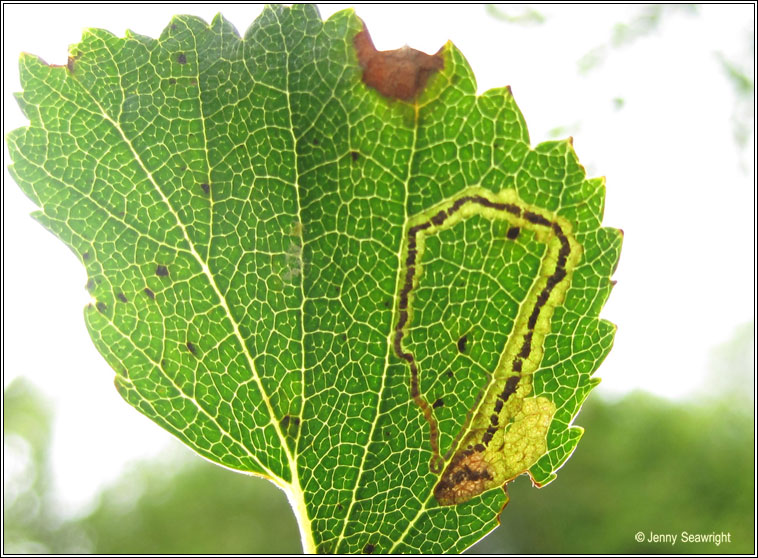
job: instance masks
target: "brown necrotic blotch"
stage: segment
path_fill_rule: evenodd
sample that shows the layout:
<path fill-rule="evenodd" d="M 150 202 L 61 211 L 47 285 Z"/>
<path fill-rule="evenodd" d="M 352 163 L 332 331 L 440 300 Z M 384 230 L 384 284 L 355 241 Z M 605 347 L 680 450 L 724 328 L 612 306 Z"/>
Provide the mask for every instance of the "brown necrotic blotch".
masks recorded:
<path fill-rule="evenodd" d="M 364 24 L 363 30 L 355 36 L 354 41 L 359 63 L 363 69 L 363 80 L 365 84 L 375 89 L 384 96 L 391 99 L 398 99 L 408 101 L 416 97 L 424 88 L 430 76 L 444 67 L 441 50 L 432 55 L 407 47 L 389 51 L 377 51 Z"/>
<path fill-rule="evenodd" d="M 483 452 L 483 448 L 478 445 L 475 449 L 471 447 L 458 453 L 450 463 L 439 483 L 435 486 L 434 493 L 435 498 L 443 505 L 449 505 L 466 502 L 474 495 L 479 494 L 484 491 L 487 481 L 493 478 Z"/>

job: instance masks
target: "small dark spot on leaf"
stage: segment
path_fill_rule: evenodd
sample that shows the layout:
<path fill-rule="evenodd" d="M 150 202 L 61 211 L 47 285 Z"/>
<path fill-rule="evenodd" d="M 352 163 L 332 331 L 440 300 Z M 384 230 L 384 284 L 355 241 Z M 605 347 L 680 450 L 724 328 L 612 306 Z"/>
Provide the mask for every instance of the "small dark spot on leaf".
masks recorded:
<path fill-rule="evenodd" d="M 129 302 L 126 296 L 122 293 L 120 291 L 117 295 L 118 300 L 119 300 L 123 303 Z"/>
<path fill-rule="evenodd" d="M 188 341 L 186 344 L 187 349 L 194 355 L 197 356 L 197 350 L 193 343 L 192 343 Z"/>
<path fill-rule="evenodd" d="M 452 378 L 454 375 L 452 371 L 453 370 L 448 369 L 446 372 L 446 374 L 448 378 Z"/>
<path fill-rule="evenodd" d="M 90 256 L 89 252 L 84 252 L 82 255 L 83 260 L 89 260 Z"/>
<path fill-rule="evenodd" d="M 351 154 L 352 161 L 355 162 L 359 159 L 360 155 L 357 151 L 351 151 L 350 156 Z"/>
<path fill-rule="evenodd" d="M 67 68 L 70 73 L 74 73 L 74 66 L 75 58 L 70 56 L 69 56 L 67 60 Z"/>
<path fill-rule="evenodd" d="M 510 227 L 507 232 L 506 235 L 508 239 L 513 240 L 517 239 L 520 233 L 520 228 L 518 227 Z"/>
<path fill-rule="evenodd" d="M 338 504 L 337 508 L 339 509 L 337 510 L 342 510 L 343 508 L 344 507 L 340 504 Z"/>
<path fill-rule="evenodd" d="M 170 27 L 172 31 L 175 31 L 176 29 L 176 24 L 172 24 L 171 27 Z"/>
<path fill-rule="evenodd" d="M 391 302 L 391 300 L 387 299 L 384 303 L 385 308 L 390 308 Z"/>
<path fill-rule="evenodd" d="M 166 359 L 162 359 L 160 363 L 162 369 L 166 369 L 167 367 L 167 363 Z"/>
<path fill-rule="evenodd" d="M 389 430 L 385 430 L 385 433 L 384 434 L 386 438 L 392 437 L 391 436 L 391 432 Z"/>
<path fill-rule="evenodd" d="M 317 138 L 313 138 L 312 143 L 314 145 L 319 145 L 320 142 L 319 141 Z"/>
<path fill-rule="evenodd" d="M 177 62 L 180 64 L 186 64 L 187 61 L 184 53 L 180 53 L 177 58 Z"/>
<path fill-rule="evenodd" d="M 281 419 L 280 423 L 281 427 L 286 430 L 289 424 L 290 420 L 290 415 L 286 415 Z"/>
<path fill-rule="evenodd" d="M 457 342 L 457 347 L 459 352 L 462 353 L 465 351 L 467 343 L 467 335 L 462 335 Z"/>
<path fill-rule="evenodd" d="M 294 417 L 293 420 L 294 425 L 297 427 L 299 427 L 300 423 L 301 422 L 299 417 Z"/>
<path fill-rule="evenodd" d="M 206 183 L 203 183 L 200 185 L 205 194 L 208 195 L 210 191 L 210 185 Z"/>
<path fill-rule="evenodd" d="M 107 306 L 104 302 L 97 302 L 96 307 L 99 312 L 104 314 L 107 310 L 108 307 Z"/>
<path fill-rule="evenodd" d="M 178 82 L 177 81 L 175 78 L 171 78 L 168 80 L 169 84 L 174 85 Z"/>
<path fill-rule="evenodd" d="M 347 341 L 347 336 L 346 334 L 342 334 L 341 337 L 342 341 Z"/>
<path fill-rule="evenodd" d="M 191 79 L 190 82 L 191 85 L 196 86 L 198 82 L 197 81 L 196 79 Z"/>
<path fill-rule="evenodd" d="M 444 402 L 442 398 L 438 398 L 433 404 L 433 408 L 438 408 L 444 406 Z"/>
<path fill-rule="evenodd" d="M 87 281 L 85 288 L 86 290 L 91 293 L 95 288 L 95 282 L 92 278 Z"/>
<path fill-rule="evenodd" d="M 369 543 L 364 546 L 363 551 L 364 554 L 369 554 L 373 553 L 375 549 L 375 545 Z"/>
<path fill-rule="evenodd" d="M 156 268 L 156 275 L 163 277 L 168 276 L 169 274 L 167 267 L 162 265 L 158 265 Z"/>
<path fill-rule="evenodd" d="M 154 300 L 155 296 L 154 292 L 149 288 L 145 288 L 144 291 L 145 293 L 149 298 Z"/>

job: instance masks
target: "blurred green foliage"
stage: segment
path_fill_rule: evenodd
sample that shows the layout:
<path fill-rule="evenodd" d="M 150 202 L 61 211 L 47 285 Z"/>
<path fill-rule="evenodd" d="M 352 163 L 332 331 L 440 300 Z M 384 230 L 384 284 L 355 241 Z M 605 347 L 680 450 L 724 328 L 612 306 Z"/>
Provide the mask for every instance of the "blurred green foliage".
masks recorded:
<path fill-rule="evenodd" d="M 659 4 L 655 5 L 642 5 L 635 7 L 636 12 L 627 22 L 619 22 L 613 27 L 607 44 L 598 45 L 586 53 L 578 62 L 578 70 L 580 74 L 586 74 L 600 67 L 605 61 L 611 50 L 628 46 L 640 39 L 655 33 L 659 30 L 665 19 L 670 16 L 680 14 L 693 15 L 698 13 L 698 6 L 693 4 Z"/>
<path fill-rule="evenodd" d="M 46 403 L 27 382 L 17 380 L 5 390 L 4 433 L 6 448 L 9 442 L 20 449 L 10 448 L 19 464 L 12 475 L 6 475 L 4 489 L 4 552 L 9 553 L 91 553 L 106 554 L 179 553 L 183 554 L 252 553 L 300 553 L 301 545 L 296 523 L 284 493 L 267 481 L 228 471 L 193 455 L 177 442 L 176 449 L 154 462 L 141 463 L 124 473 L 116 483 L 101 493 L 91 512 L 84 518 L 69 519 L 55 514 L 55 496 L 51 488 L 49 451 L 51 416 L 45 411 Z"/>
<path fill-rule="evenodd" d="M 701 392 L 686 401 L 673 402 L 637 392 L 612 403 L 596 397 L 585 406 L 577 421 L 587 429 L 582 443 L 553 483 L 540 490 L 533 489 L 525 476 L 510 485 L 511 503 L 503 510 L 501 527 L 470 550 L 481 553 L 754 553 L 755 487 L 753 449 L 753 324 L 740 329 L 732 341 L 714 352 L 710 376 Z M 229 472 L 182 451 L 182 458 L 167 458 L 135 467 L 104 492 L 86 517 L 74 519 L 56 516 L 48 462 L 51 418 L 43 400 L 24 382 L 15 382 L 5 391 L 5 446 L 14 456 L 13 466 L 6 462 L 4 552 L 137 553 L 300 553 L 298 529 L 283 493 L 267 481 Z M 638 532 L 665 534 L 731 532 L 731 541 L 717 546 L 712 543 L 637 543 L 633 536 Z"/>
<path fill-rule="evenodd" d="M 546 19 L 544 15 L 530 7 L 526 6 L 509 6 L 506 8 L 500 5 L 492 4 L 485 4 L 485 10 L 487 15 L 493 18 L 507 23 L 525 25 L 539 25 L 544 23 Z"/>

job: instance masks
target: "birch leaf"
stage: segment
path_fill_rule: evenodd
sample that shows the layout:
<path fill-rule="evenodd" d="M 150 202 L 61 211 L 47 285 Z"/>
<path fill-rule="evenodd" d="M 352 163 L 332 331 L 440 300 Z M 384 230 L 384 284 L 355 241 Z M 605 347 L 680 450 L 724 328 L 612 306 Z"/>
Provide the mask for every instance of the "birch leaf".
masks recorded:
<path fill-rule="evenodd" d="M 475 79 L 461 53 L 450 42 L 433 56 L 409 49 L 377 53 L 361 22 L 350 9 L 323 21 L 314 7 L 268 7 L 242 37 L 219 15 L 209 24 L 190 16 L 176 16 L 157 40 L 127 32 L 125 39 L 91 28 L 72 49 L 67 66 L 50 66 L 32 55 L 22 55 L 20 105 L 31 124 L 8 135 L 13 177 L 39 208 L 32 216 L 66 243 L 86 267 L 92 301 L 85 311 L 86 324 L 96 346 L 116 373 L 115 384 L 124 399 L 202 456 L 228 468 L 269 478 L 287 492 L 298 519 L 305 550 L 323 552 L 461 552 L 495 527 L 506 500 L 505 483 L 526 472 L 538 486 L 552 481 L 583 433 L 572 421 L 597 380 L 591 377 L 612 346 L 615 327 L 597 316 L 610 292 L 621 245 L 621 231 L 602 227 L 604 179 L 587 179 L 569 140 L 531 146 L 525 123 L 508 87 L 476 95 Z"/>

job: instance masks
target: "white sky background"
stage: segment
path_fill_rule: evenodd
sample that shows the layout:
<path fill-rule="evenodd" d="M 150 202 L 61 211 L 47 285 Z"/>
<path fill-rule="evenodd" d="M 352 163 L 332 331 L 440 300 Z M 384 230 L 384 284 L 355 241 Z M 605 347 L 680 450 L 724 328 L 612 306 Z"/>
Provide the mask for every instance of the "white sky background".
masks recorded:
<path fill-rule="evenodd" d="M 562 126 L 574 139 L 574 146 L 589 175 L 607 176 L 605 225 L 624 228 L 625 238 L 615 288 L 601 315 L 619 325 L 614 349 L 597 374 L 604 380 L 595 393 L 613 397 L 638 388 L 676 399 L 701 387 L 712 348 L 730 339 L 737 326 L 754 319 L 754 186 L 753 139 L 740 155 L 733 138 L 732 120 L 736 93 L 717 60 L 716 51 L 749 66 L 754 33 L 753 5 L 701 6 L 696 14 L 678 13 L 666 16 L 658 29 L 626 46 L 610 48 L 613 25 L 637 17 L 645 6 L 535 6 L 547 19 L 542 25 L 513 25 L 488 16 L 483 6 L 355 6 L 366 23 L 379 50 L 407 45 L 433 53 L 450 38 L 465 55 L 477 76 L 480 91 L 509 84 L 526 119 L 533 144 L 552 138 L 549 131 Z M 63 501 L 73 504 L 85 502 L 102 483 L 116 477 L 128 460 L 156 454 L 172 437 L 126 404 L 112 386 L 114 374 L 90 342 L 81 314 L 90 297 L 85 290 L 86 272 L 67 247 L 28 216 L 35 208 L 3 170 L 4 386 L 19 375 L 32 380 L 55 405 L 54 466 Z M 79 42 L 84 27 L 102 27 L 122 37 L 126 29 L 156 38 L 175 13 L 190 13 L 209 21 L 219 11 L 243 33 L 262 7 L 241 5 L 41 6 L 4 5 L 4 133 L 27 124 L 11 95 L 20 90 L 17 61 L 20 51 L 34 53 L 49 63 L 66 64 L 68 45 Z M 607 46 L 604 63 L 582 76 L 576 63 L 593 48 Z M 325 6 L 320 9 L 325 18 L 344 6 Z M 525 11 L 516 5 L 501 8 L 514 16 Z M 615 108 L 613 98 L 624 98 L 623 109 Z"/>

